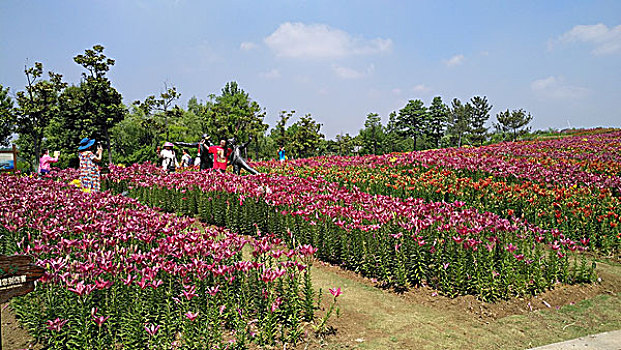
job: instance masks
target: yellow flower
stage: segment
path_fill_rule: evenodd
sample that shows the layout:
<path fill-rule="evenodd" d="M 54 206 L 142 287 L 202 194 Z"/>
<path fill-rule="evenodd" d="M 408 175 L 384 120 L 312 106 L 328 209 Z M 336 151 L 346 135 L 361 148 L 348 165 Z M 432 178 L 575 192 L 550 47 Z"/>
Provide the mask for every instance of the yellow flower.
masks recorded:
<path fill-rule="evenodd" d="M 81 187 L 81 183 L 79 179 L 75 179 L 73 180 L 68 184 L 78 187 Z"/>
<path fill-rule="evenodd" d="M 395 157 L 393 157 L 388 160 L 392 163 L 396 162 L 397 158 Z"/>
<path fill-rule="evenodd" d="M 82 191 L 86 193 L 90 193 L 91 191 L 91 189 L 89 188 L 83 188 Z"/>

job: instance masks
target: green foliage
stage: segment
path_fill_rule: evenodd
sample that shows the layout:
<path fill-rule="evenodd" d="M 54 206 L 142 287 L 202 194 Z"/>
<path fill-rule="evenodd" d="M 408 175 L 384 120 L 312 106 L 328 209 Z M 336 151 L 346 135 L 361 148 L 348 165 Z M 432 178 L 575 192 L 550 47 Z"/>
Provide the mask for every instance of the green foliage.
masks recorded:
<path fill-rule="evenodd" d="M 19 136 L 17 143 L 22 154 L 35 168 L 41 152 L 45 129 L 49 123 L 59 113 L 58 101 L 59 95 L 66 86 L 62 81 L 62 75 L 51 72 L 48 72 L 49 80 L 41 80 L 43 73 L 43 64 L 36 61 L 34 66 L 29 68 L 27 66 L 24 70 L 27 80 L 27 84 L 24 91 L 17 92 L 16 98 L 18 106 L 15 111 L 15 131 Z"/>
<path fill-rule="evenodd" d="M 15 127 L 15 118 L 14 105 L 13 101 L 9 95 L 9 88 L 4 88 L 0 83 L 0 146 L 5 146 L 9 145 L 9 140 L 13 131 Z"/>
<path fill-rule="evenodd" d="M 360 152 L 361 155 L 372 154 L 382 154 L 386 153 L 386 141 L 387 139 L 384 127 L 381 123 L 381 118 L 376 112 L 368 114 L 364 125 L 364 129 L 360 130 L 359 136 L 362 146 Z"/>
<path fill-rule="evenodd" d="M 311 116 L 310 113 L 302 117 L 287 130 L 290 142 L 288 149 L 290 150 L 292 156 L 296 158 L 305 158 L 319 155 L 319 152 L 324 136 L 320 131 L 322 124 L 317 123 Z"/>
<path fill-rule="evenodd" d="M 471 110 L 472 106 L 469 104 L 463 104 L 458 98 L 454 98 L 451 103 L 447 133 L 447 139 L 448 145 L 460 147 L 464 142 L 467 135 L 470 131 L 471 115 Z"/>
<path fill-rule="evenodd" d="M 334 140 L 329 140 L 323 143 L 323 147 L 322 154 L 329 154 L 345 156 L 351 156 L 355 155 L 360 147 L 360 142 L 365 142 L 360 139 L 362 138 L 353 137 L 347 133 L 343 134 L 337 134 Z"/>
<path fill-rule="evenodd" d="M 92 50 L 90 49 L 85 50 L 85 54 L 74 57 L 74 61 L 79 64 L 89 72 L 89 74 L 83 73 L 83 80 L 80 85 L 84 98 L 81 109 L 83 122 L 92 126 L 93 135 L 90 136 L 100 140 L 105 140 L 108 153 L 108 157 L 110 164 L 112 161 L 110 129 L 124 118 L 126 110 L 122 103 L 122 96 L 111 84 L 110 80 L 106 76 L 106 72 L 115 64 L 115 60 L 106 57 L 103 53 L 104 47 L 100 45 L 95 45 Z"/>
<path fill-rule="evenodd" d="M 423 133 L 428 122 L 429 117 L 427 109 L 421 100 L 417 99 L 418 100 L 410 100 L 399 112 L 397 119 L 397 130 L 404 136 L 413 139 L 413 150 L 417 150 L 417 140 Z"/>
<path fill-rule="evenodd" d="M 440 140 L 443 136 L 448 123 L 449 119 L 450 112 L 448 107 L 442 102 L 442 98 L 440 96 L 436 96 L 433 100 L 431 105 L 428 111 L 429 117 L 426 130 L 426 134 L 430 139 L 432 147 L 436 148 L 440 147 Z"/>
<path fill-rule="evenodd" d="M 496 126 L 502 133 L 510 133 L 511 140 L 515 141 L 518 137 L 523 135 L 529 132 L 530 128 L 521 129 L 529 124 L 532 119 L 532 115 L 521 109 L 509 111 L 509 108 L 508 110 L 498 113 L 496 116 L 498 123 Z"/>
<path fill-rule="evenodd" d="M 490 116 L 489 113 L 492 107 L 488 102 L 486 97 L 475 96 L 471 99 L 469 111 L 470 113 L 470 132 L 471 136 L 470 138 L 473 143 L 477 145 L 482 145 L 486 141 L 488 128 L 484 126 Z"/>

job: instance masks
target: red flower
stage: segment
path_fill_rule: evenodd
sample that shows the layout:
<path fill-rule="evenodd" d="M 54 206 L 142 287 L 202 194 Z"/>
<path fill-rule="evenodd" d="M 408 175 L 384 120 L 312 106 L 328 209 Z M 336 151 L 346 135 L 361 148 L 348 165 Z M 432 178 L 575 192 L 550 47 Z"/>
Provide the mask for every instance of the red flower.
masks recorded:
<path fill-rule="evenodd" d="M 331 288 L 330 287 L 329 292 L 336 298 L 342 294 L 341 288 L 340 287 L 335 289 Z"/>
<path fill-rule="evenodd" d="M 194 313 L 190 311 L 188 311 L 188 312 L 184 314 L 190 321 L 194 321 L 197 317 L 199 313 L 199 312 Z"/>

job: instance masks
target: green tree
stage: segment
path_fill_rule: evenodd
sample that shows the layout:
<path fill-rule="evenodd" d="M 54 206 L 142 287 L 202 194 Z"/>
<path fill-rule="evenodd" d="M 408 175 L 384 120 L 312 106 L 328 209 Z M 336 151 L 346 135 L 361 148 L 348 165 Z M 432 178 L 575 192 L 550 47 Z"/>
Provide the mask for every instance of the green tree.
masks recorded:
<path fill-rule="evenodd" d="M 520 136 L 529 132 L 530 128 L 521 129 L 532 121 L 532 115 L 521 109 L 511 111 L 508 110 L 501 112 L 496 115 L 497 121 L 498 119 L 497 129 L 499 129 L 504 133 L 509 132 L 513 141 L 514 141 Z"/>
<path fill-rule="evenodd" d="M 126 113 L 126 109 L 122 103 L 122 96 L 112 85 L 106 74 L 115 63 L 115 60 L 107 57 L 103 53 L 104 47 L 100 45 L 96 45 L 91 49 L 87 49 L 84 54 L 77 55 L 73 58 L 74 62 L 80 65 L 88 71 L 82 74 L 83 80 L 80 85 L 84 95 L 84 103 L 82 107 L 83 118 L 84 122 L 93 126 L 94 133 L 92 137 L 105 140 L 108 153 L 109 164 L 112 160 L 110 129 L 124 118 Z"/>
<path fill-rule="evenodd" d="M 202 134 L 206 133 L 210 135 L 217 135 L 216 127 L 213 121 L 213 101 L 202 102 L 204 101 L 199 102 L 196 97 L 192 97 L 188 102 L 187 108 L 188 112 L 192 113 L 198 117 L 200 122 L 199 129 Z"/>
<path fill-rule="evenodd" d="M 403 144 L 405 140 L 402 134 L 400 133 L 398 125 L 398 113 L 394 111 L 389 114 L 389 119 L 386 125 L 385 130 L 386 137 L 385 141 L 386 145 L 386 152 L 392 152 L 402 151 L 405 149 Z"/>
<path fill-rule="evenodd" d="M 76 150 L 77 144 L 80 139 L 86 136 L 90 136 L 94 134 L 94 127 L 90 121 L 84 119 L 84 107 L 86 98 L 84 89 L 79 86 L 69 86 L 63 90 L 59 97 L 58 104 L 59 111 L 50 122 L 45 129 L 46 144 L 50 147 L 61 152 L 61 156 L 59 160 L 58 166 L 63 167 L 78 167 L 79 163 L 78 156 Z"/>
<path fill-rule="evenodd" d="M 15 129 L 15 119 L 14 104 L 12 99 L 9 94 L 9 89 L 7 86 L 6 90 L 0 83 L 0 146 L 5 146 L 9 145 L 9 141 L 13 132 Z"/>
<path fill-rule="evenodd" d="M 182 110 L 174 103 L 182 96 L 177 91 L 175 86 L 169 87 L 165 82 L 164 87 L 164 91 L 160 93 L 159 97 L 152 95 L 145 98 L 144 102 L 137 101 L 133 103 L 143 112 L 146 117 L 146 122 L 155 124 L 157 131 L 163 134 L 163 139 L 166 141 L 170 141 L 170 129 L 169 125 L 172 123 L 182 115 Z M 153 146 L 161 141 L 159 137 L 155 137 L 150 141 Z"/>
<path fill-rule="evenodd" d="M 381 123 L 381 117 L 376 113 L 368 113 L 364 126 L 366 127 L 359 132 L 359 137 L 362 145 L 361 150 L 361 154 L 383 154 L 385 151 L 386 134 L 383 126 Z"/>
<path fill-rule="evenodd" d="M 430 139 L 434 148 L 440 148 L 440 139 L 444 136 L 447 126 L 449 119 L 449 108 L 442 102 L 442 98 L 440 96 L 436 96 L 433 100 L 428 112 L 429 117 L 427 123 L 426 134 Z"/>
<path fill-rule="evenodd" d="M 400 133 L 406 137 L 413 139 L 413 150 L 417 150 L 417 139 L 421 136 L 423 131 L 426 127 L 428 120 L 428 111 L 421 100 L 417 99 L 418 100 L 410 100 L 405 107 L 400 110 L 397 119 L 397 126 Z"/>
<path fill-rule="evenodd" d="M 37 162 L 40 156 L 45 129 L 54 116 L 58 114 L 58 99 L 61 92 L 66 87 L 66 83 L 62 83 L 62 75 L 48 71 L 49 80 L 41 80 L 43 73 L 43 64 L 36 61 L 33 67 L 25 67 L 24 71 L 27 80 L 27 84 L 24 91 L 19 91 L 16 95 L 17 105 L 15 117 L 16 132 L 19 136 L 17 143 L 20 147 L 22 154 L 33 166 L 36 170 Z"/>
<path fill-rule="evenodd" d="M 317 156 L 320 147 L 325 137 L 320 131 L 322 124 L 317 123 L 311 116 L 309 113 L 301 118 L 288 129 L 289 146 L 288 149 L 294 158 L 305 158 L 315 156 Z"/>
<path fill-rule="evenodd" d="M 469 109 L 470 113 L 470 138 L 476 145 L 482 145 L 486 141 L 488 129 L 485 124 L 490 117 L 489 113 L 492 107 L 488 102 L 486 97 L 474 96 L 470 102 L 471 108 Z"/>
<path fill-rule="evenodd" d="M 254 139 L 254 149 L 256 158 L 259 158 L 259 146 L 269 126 L 264 122 L 265 112 L 256 101 L 253 101 L 245 91 L 239 87 L 237 83 L 233 81 L 226 84 L 222 90 L 220 96 L 215 97 L 212 95 L 209 97 L 215 100 L 211 111 L 204 116 L 211 118 L 212 123 L 215 127 L 217 138 L 223 138 L 234 137 L 241 142 L 250 138 Z"/>
<path fill-rule="evenodd" d="M 155 151 L 157 146 L 164 142 L 167 132 L 170 141 L 196 142 L 202 135 L 200 118 L 190 111 L 185 111 L 179 107 L 172 109 L 179 115 L 169 119 L 168 128 L 164 128 L 165 121 L 163 112 L 147 116 L 139 103 L 134 105 L 126 117 L 111 130 L 114 147 L 114 162 L 124 164 L 141 163 L 147 161 L 157 162 L 157 157 Z M 192 156 L 196 155 L 196 150 L 188 149 Z"/>
<path fill-rule="evenodd" d="M 352 137 L 349 133 L 342 134 L 336 134 L 335 138 L 333 148 L 334 146 L 334 153 L 341 156 L 351 156 L 356 154 L 359 147 L 356 137 Z"/>
<path fill-rule="evenodd" d="M 463 104 L 458 98 L 454 98 L 451 103 L 449 118 L 449 122 L 447 132 L 450 144 L 461 148 L 465 136 L 466 137 L 470 131 L 470 123 L 471 110 L 470 112 L 471 104 Z"/>
<path fill-rule="evenodd" d="M 279 120 L 275 126 L 273 130 L 274 130 L 274 134 L 273 138 L 275 142 L 278 147 L 284 147 L 287 145 L 288 141 L 286 124 L 289 119 L 296 113 L 293 110 L 288 112 L 286 111 L 281 111 L 279 116 Z"/>

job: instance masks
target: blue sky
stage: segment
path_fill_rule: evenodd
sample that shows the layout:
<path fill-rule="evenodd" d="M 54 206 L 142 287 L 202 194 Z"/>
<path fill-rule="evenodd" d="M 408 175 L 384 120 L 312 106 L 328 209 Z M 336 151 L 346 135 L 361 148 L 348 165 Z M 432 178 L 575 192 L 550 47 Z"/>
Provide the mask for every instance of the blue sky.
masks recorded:
<path fill-rule="evenodd" d="M 356 134 L 369 113 L 378 113 L 385 124 L 390 112 L 399 110 L 411 99 L 422 99 L 428 107 L 434 96 L 441 96 L 446 104 L 456 97 L 465 102 L 475 95 L 486 96 L 493 107 L 490 125 L 497 113 L 506 109 L 524 108 L 534 116 L 532 127 L 538 129 L 574 127 L 621 126 L 621 1 L 548 0 L 544 1 L 338 1 L 250 0 L 246 1 L 134 0 L 51 1 L 1 0 L 0 5 L 0 83 L 14 92 L 25 88 L 24 65 L 40 61 L 46 69 L 63 74 L 67 83 L 78 84 L 82 70 L 71 58 L 96 44 L 104 45 L 107 56 L 117 61 L 108 75 L 126 103 L 163 91 L 165 84 L 176 86 L 182 95 L 179 104 L 185 107 L 190 96 L 206 101 L 208 94 L 218 94 L 227 81 L 235 81 L 266 110 L 266 122 L 273 126 L 281 110 L 295 110 L 298 116 L 310 114 L 323 125 L 322 130 L 329 139 L 340 133 Z"/>

